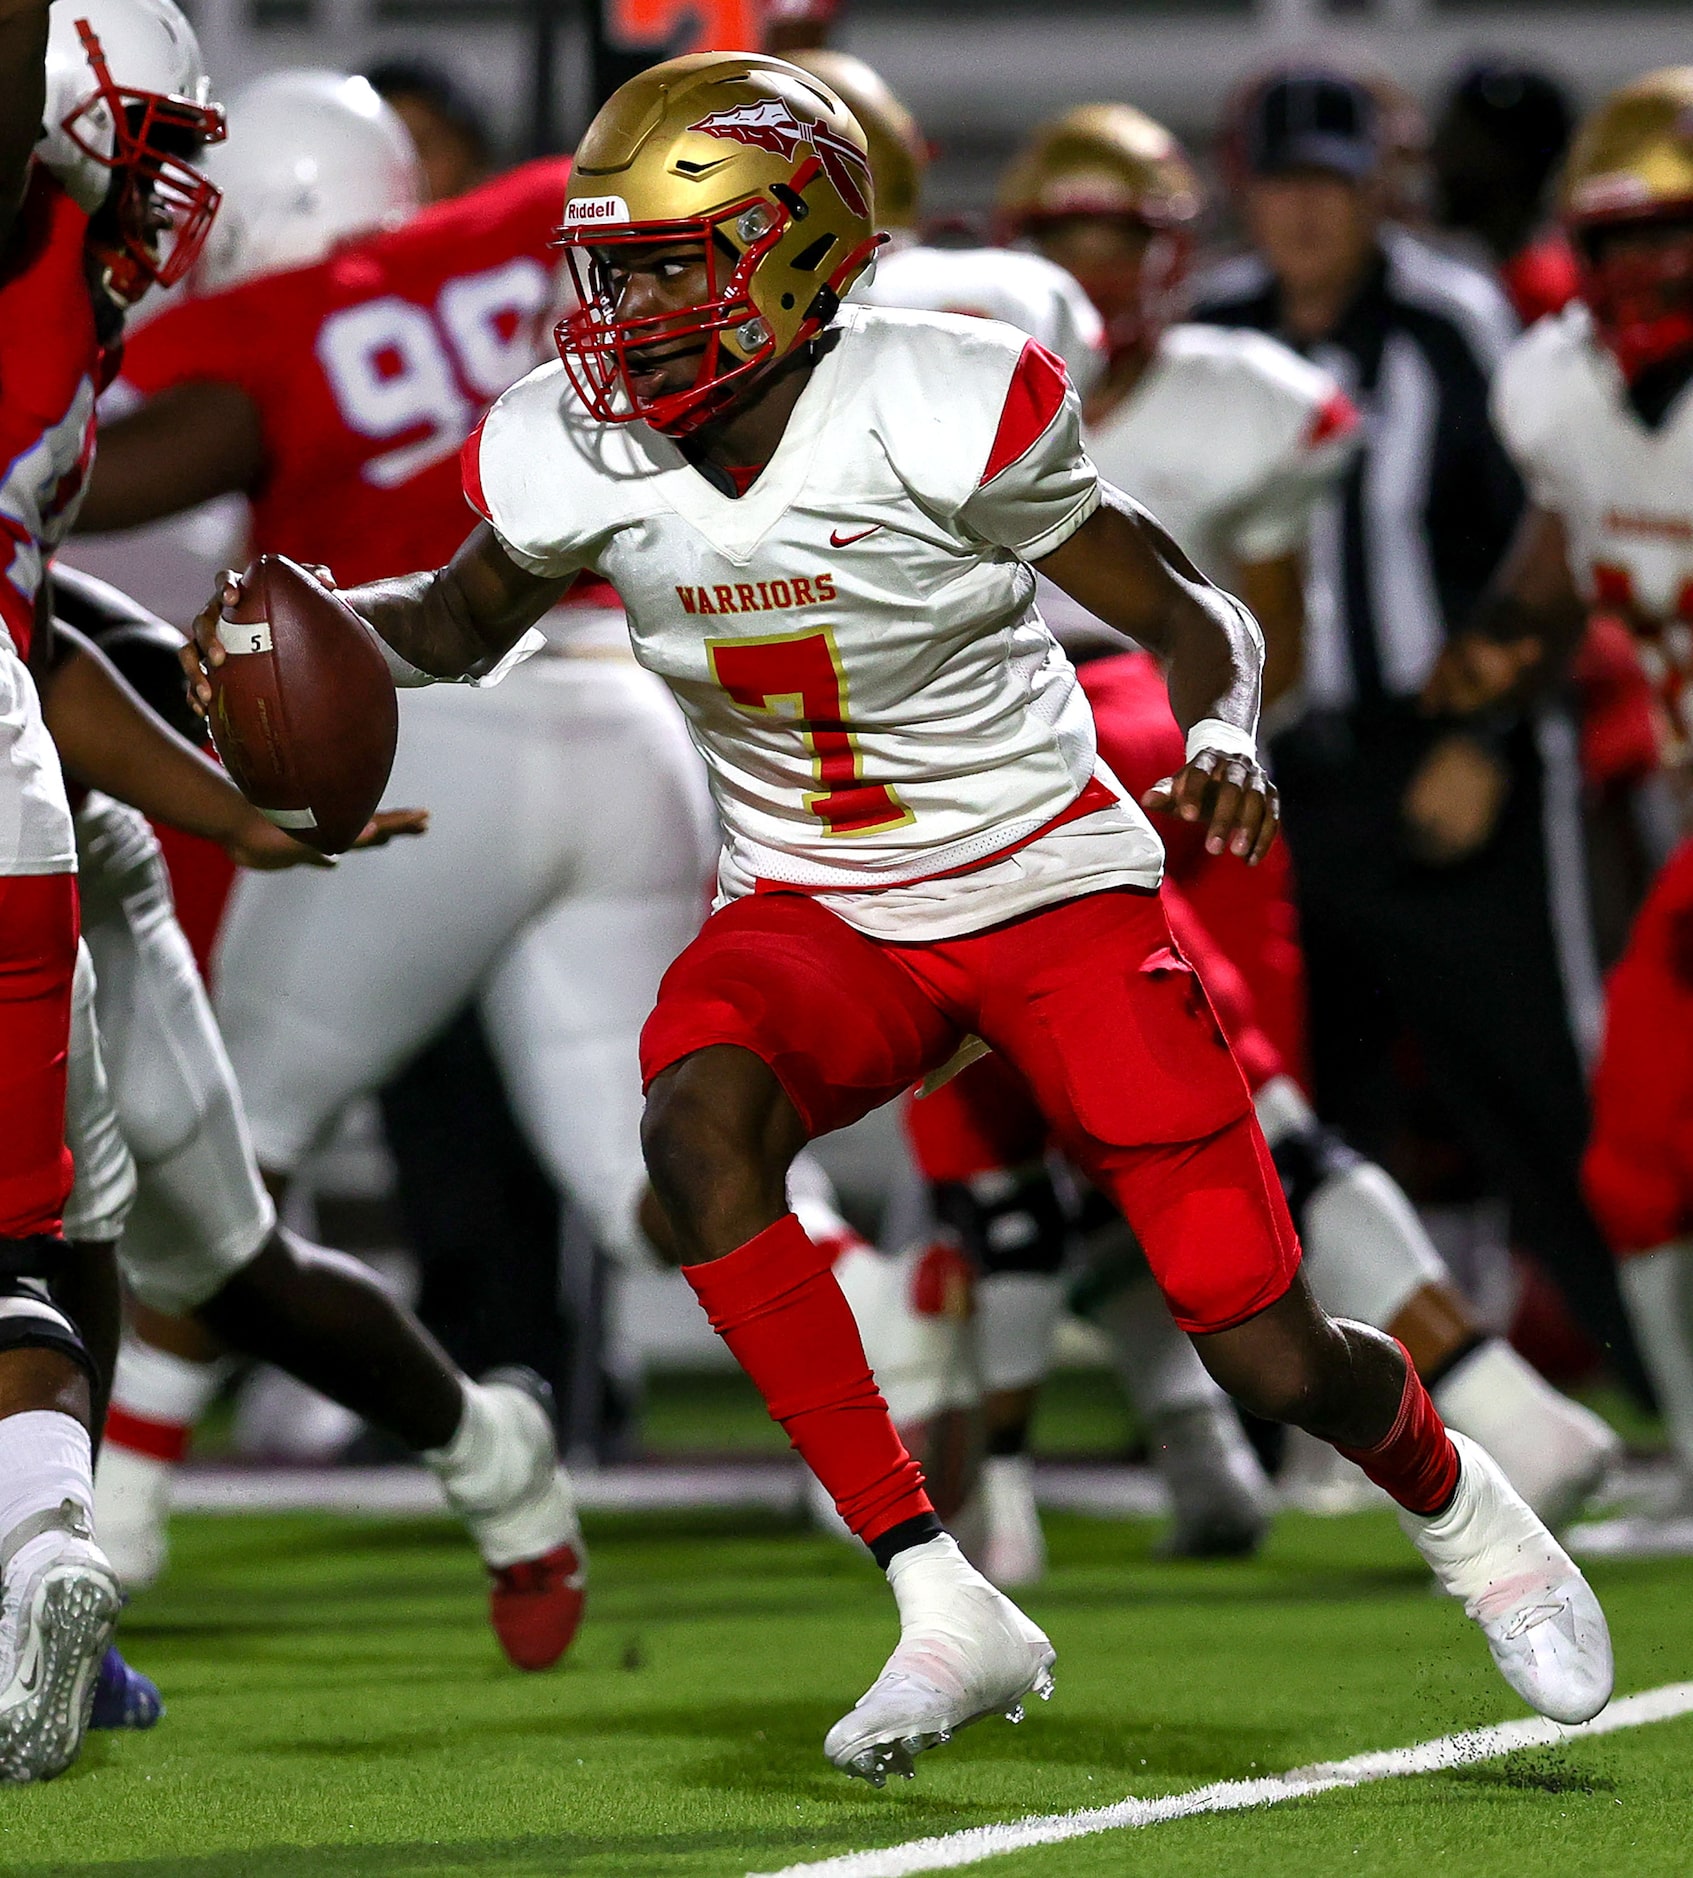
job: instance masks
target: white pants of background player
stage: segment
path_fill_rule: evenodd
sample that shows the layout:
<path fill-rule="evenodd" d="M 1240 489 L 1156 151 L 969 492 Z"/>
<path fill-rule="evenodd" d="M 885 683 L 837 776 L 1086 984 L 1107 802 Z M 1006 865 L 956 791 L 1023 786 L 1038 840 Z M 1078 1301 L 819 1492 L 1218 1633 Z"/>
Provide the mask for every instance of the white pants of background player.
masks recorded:
<path fill-rule="evenodd" d="M 386 801 L 431 810 L 429 835 L 351 860 L 339 870 L 248 876 L 240 882 L 224 927 L 216 968 L 216 1007 L 264 1167 L 291 1172 L 354 1098 L 380 1085 L 473 997 L 519 1122 L 545 1168 L 583 1209 L 599 1243 L 616 1256 L 636 1253 L 635 1209 L 643 1185 L 637 1040 L 665 967 L 699 927 L 717 843 L 701 765 L 667 691 L 609 640 L 613 618 L 602 636 L 577 623 L 568 652 L 550 646 L 488 691 L 449 686 L 401 693 L 401 742 Z"/>
<path fill-rule="evenodd" d="M 234 1078 L 187 941 L 176 919 L 169 881 L 156 838 L 140 813 L 95 794 L 76 815 L 84 944 L 93 972 L 79 967 L 67 1124 L 77 1175 L 67 1213 L 67 1237 L 116 1237 L 93 1227 L 122 1219 L 126 1177 L 135 1196 L 118 1244 L 125 1283 L 142 1302 L 171 1315 L 189 1312 L 216 1293 L 263 1248 L 275 1224 L 275 1211 L 260 1179 Z M 90 996 L 98 1026 L 97 1054 L 79 1013 Z"/>

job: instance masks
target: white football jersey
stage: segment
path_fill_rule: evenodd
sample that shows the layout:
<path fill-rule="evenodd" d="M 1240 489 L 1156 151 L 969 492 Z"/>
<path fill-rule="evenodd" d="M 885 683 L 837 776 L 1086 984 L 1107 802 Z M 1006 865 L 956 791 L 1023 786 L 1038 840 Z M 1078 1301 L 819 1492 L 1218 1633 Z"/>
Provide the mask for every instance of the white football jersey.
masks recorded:
<path fill-rule="evenodd" d="M 1356 414 L 1333 378 L 1272 338 L 1254 332 L 1188 323 L 1165 331 L 1143 375 L 1127 397 L 1087 430 L 1088 447 L 1102 475 L 1148 508 L 1200 570 L 1227 588 L 1240 566 L 1288 556 L 1303 546 L 1317 502 L 1340 472 L 1356 442 Z"/>
<path fill-rule="evenodd" d="M 1070 894 L 1110 884 L 1157 885 L 1163 852 L 1144 815 L 1108 784 L 1105 807 L 1047 834 L 1082 798 L 1097 770 L 1093 720 L 1070 663 L 1034 608 L 1032 562 L 1062 545 L 1099 505 L 1099 480 L 1081 442 L 1079 405 L 1058 362 L 1035 342 L 997 321 L 846 307 L 770 461 L 744 496 L 732 499 L 687 462 L 674 442 L 644 425 L 600 426 L 583 413 L 559 364 L 542 367 L 504 395 L 465 450 L 466 493 L 519 564 L 550 578 L 589 568 L 611 580 L 625 604 L 635 656 L 671 686 L 706 765 L 726 839 L 719 881 L 730 896 L 765 882 L 813 891 L 864 930 L 927 938 L 974 929 Z M 1000 859 L 936 887 L 934 877 Z"/>
<path fill-rule="evenodd" d="M 884 249 L 870 275 L 855 286 L 849 298 L 869 305 L 965 315 L 1002 321 L 1035 338 L 1063 361 L 1079 395 L 1086 399 L 1103 373 L 1106 357 L 1103 323 L 1086 293 L 1068 272 L 1043 257 L 1023 251 L 1000 248 L 952 249 L 915 245 Z"/>
<path fill-rule="evenodd" d="M 1588 308 L 1578 302 L 1538 323 L 1512 345 L 1494 379 L 1492 401 L 1495 424 L 1538 505 L 1558 516 L 1564 525 L 1572 574 L 1587 596 L 1664 627 L 1693 628 L 1693 396 L 1685 390 L 1657 429 L 1647 428 L 1630 406 L 1620 368 L 1594 335 Z"/>

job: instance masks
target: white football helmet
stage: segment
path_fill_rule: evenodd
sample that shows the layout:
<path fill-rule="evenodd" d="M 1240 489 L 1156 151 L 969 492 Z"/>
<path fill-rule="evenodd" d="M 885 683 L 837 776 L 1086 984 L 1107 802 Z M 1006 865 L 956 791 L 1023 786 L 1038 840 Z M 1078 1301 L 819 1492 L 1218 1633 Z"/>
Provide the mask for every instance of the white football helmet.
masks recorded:
<path fill-rule="evenodd" d="M 208 158 L 207 171 L 222 192 L 222 211 L 195 278 L 203 292 L 318 260 L 342 239 L 401 224 L 415 212 L 423 198 L 421 165 L 403 122 L 364 78 L 330 71 L 290 71 L 262 78 L 231 101 L 228 140 Z"/>
<path fill-rule="evenodd" d="M 108 291 L 123 304 L 131 303 L 151 284 L 169 285 L 182 278 L 197 257 L 218 208 L 218 192 L 193 161 L 203 146 L 222 141 L 224 114 L 212 100 L 195 31 L 172 0 L 52 0 L 46 61 L 46 109 L 35 155 L 94 220 L 89 247 L 104 264 Z"/>

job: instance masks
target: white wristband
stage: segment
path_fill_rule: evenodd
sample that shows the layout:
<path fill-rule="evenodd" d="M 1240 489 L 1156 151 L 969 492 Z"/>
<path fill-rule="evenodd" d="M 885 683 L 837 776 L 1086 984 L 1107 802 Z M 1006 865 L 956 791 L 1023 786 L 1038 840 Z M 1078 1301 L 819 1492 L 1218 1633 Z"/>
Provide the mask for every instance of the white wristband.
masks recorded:
<path fill-rule="evenodd" d="M 1185 755 L 1189 763 L 1205 750 L 1245 757 L 1254 761 L 1258 759 L 1256 732 L 1215 718 L 1199 720 L 1187 733 Z"/>

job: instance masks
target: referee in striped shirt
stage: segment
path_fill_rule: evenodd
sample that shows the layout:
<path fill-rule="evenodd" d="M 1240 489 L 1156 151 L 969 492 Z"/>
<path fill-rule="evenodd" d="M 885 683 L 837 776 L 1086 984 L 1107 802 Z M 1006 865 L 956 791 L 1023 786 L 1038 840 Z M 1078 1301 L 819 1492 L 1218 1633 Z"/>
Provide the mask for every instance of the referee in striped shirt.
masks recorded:
<path fill-rule="evenodd" d="M 1250 93 L 1235 130 L 1245 216 L 1255 251 L 1204 282 L 1194 318 L 1268 331 L 1336 376 L 1364 415 L 1363 448 L 1313 528 L 1300 714 L 1272 743 L 1288 838 L 1299 883 L 1320 1108 L 1364 1148 L 1387 1153 L 1398 1097 L 1387 1068 L 1394 1038 L 1409 1030 L 1443 1106 L 1488 1180 L 1510 1203 L 1514 1240 L 1532 1252 L 1632 1381 L 1639 1375 L 1609 1255 L 1578 1190 L 1578 1168 L 1589 1125 L 1584 1060 L 1595 1039 L 1600 1001 L 1586 894 L 1575 735 L 1548 670 L 1526 668 L 1506 703 L 1472 716 L 1436 709 L 1475 644 L 1465 633 L 1517 523 L 1523 491 L 1487 416 L 1488 384 L 1515 324 L 1494 283 L 1383 221 L 1381 123 L 1369 90 L 1336 70 L 1280 72 Z"/>

